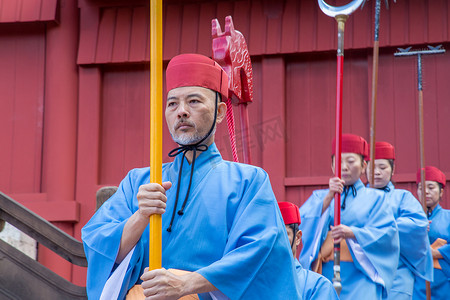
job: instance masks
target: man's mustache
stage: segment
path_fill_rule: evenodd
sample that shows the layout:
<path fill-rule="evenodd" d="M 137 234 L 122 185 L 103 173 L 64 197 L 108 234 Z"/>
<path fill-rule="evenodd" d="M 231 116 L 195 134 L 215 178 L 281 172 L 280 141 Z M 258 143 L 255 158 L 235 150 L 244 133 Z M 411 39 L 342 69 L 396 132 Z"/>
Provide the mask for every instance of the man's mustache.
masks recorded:
<path fill-rule="evenodd" d="M 180 119 L 175 125 L 175 127 L 174 125 L 175 130 L 182 126 L 190 126 L 196 128 L 196 127 L 195 123 L 192 122 L 184 119 Z"/>

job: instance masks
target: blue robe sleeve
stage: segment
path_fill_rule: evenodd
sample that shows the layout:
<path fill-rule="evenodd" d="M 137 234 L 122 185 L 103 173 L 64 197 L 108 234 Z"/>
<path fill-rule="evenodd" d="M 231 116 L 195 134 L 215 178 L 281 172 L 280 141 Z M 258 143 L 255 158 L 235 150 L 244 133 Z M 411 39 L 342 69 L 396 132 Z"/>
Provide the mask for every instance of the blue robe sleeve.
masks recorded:
<path fill-rule="evenodd" d="M 306 287 L 309 295 L 304 297 L 304 299 L 313 300 L 321 300 L 325 299 L 330 300 L 338 300 L 339 298 L 332 284 L 328 279 L 323 276 L 312 271 L 308 271 L 309 273 L 307 282 L 307 286 L 309 282 L 310 285 Z"/>
<path fill-rule="evenodd" d="M 300 207 L 301 225 L 300 223 L 299 229 L 303 232 L 302 237 L 302 243 L 303 247 L 299 257 L 300 264 L 306 269 L 310 269 L 312 261 L 317 258 L 321 246 L 326 237 L 329 227 L 330 218 L 329 217 L 329 210 L 326 210 L 322 216 L 323 199 L 328 192 L 328 190 L 319 190 L 313 192 L 309 199 Z M 315 249 L 315 243 L 317 237 L 319 239 L 317 247 Z M 320 228 L 321 218 L 323 218 L 324 225 Z M 331 201 L 330 206 L 334 204 L 334 200 Z"/>
<path fill-rule="evenodd" d="M 229 234 L 223 257 L 217 261 L 196 271 L 204 277 L 230 299 L 301 299 L 301 293 L 299 289 L 299 283 L 295 271 L 294 263 L 284 224 L 267 175 L 264 171 L 259 169 L 257 175 L 248 186 L 244 194 L 235 216 Z"/>
<path fill-rule="evenodd" d="M 450 242 L 449 240 L 447 240 L 447 244 L 439 248 L 438 250 L 441 254 L 443 257 L 443 259 L 439 259 L 439 264 L 440 264 L 442 268 L 442 272 L 447 276 L 448 280 L 450 280 Z"/>
<path fill-rule="evenodd" d="M 450 241 L 446 241 L 449 242 L 445 245 L 439 248 L 438 250 L 441 254 L 446 262 L 450 264 Z"/>
<path fill-rule="evenodd" d="M 131 170 L 121 183 L 116 193 L 104 203 L 87 224 L 82 228 L 82 238 L 85 252 L 88 263 L 86 288 L 89 299 L 99 299 L 104 286 L 107 280 L 116 266 L 115 261 L 119 250 L 120 242 L 124 226 L 129 217 L 133 214 L 131 207 L 132 199 L 126 197 L 133 194 L 133 173 Z M 141 239 L 137 244 L 126 273 L 119 298 L 122 299 L 125 295 L 128 289 L 135 284 L 139 277 L 143 268 L 142 255 L 144 248 Z"/>
<path fill-rule="evenodd" d="M 410 192 L 404 191 L 398 195 L 402 197 L 399 209 L 399 215 L 396 220 L 398 228 L 400 241 L 400 258 L 414 274 L 426 280 L 431 281 L 433 280 L 433 262 L 427 230 L 428 222 L 422 207 L 419 202 Z"/>
<path fill-rule="evenodd" d="M 330 300 L 339 300 L 338 296 L 332 284 L 328 279 L 321 275 L 312 271 L 304 269 L 300 266 L 299 261 L 295 260 L 297 273 L 300 283 L 300 287 L 303 292 L 303 300 L 321 300 L 325 299 Z"/>
<path fill-rule="evenodd" d="M 391 209 L 385 200 L 379 198 L 384 198 L 385 194 L 379 193 L 375 203 L 363 227 L 350 226 L 354 234 L 357 241 L 362 248 L 366 256 L 384 282 L 385 286 L 385 291 L 390 289 L 392 285 L 398 264 L 399 256 L 399 238 L 396 223 Z M 355 265 L 358 269 L 369 277 L 370 276 L 351 251 Z M 369 197 L 376 197 L 373 194 Z"/>

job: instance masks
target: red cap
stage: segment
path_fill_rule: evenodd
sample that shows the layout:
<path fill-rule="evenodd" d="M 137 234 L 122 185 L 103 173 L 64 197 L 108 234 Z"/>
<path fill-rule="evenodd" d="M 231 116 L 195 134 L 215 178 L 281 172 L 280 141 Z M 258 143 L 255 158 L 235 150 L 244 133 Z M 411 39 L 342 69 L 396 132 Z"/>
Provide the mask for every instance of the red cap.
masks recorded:
<path fill-rule="evenodd" d="M 294 224 L 294 223 L 299 224 L 301 223 L 299 209 L 295 204 L 288 202 L 278 202 L 279 207 L 284 221 L 285 225 Z"/>
<path fill-rule="evenodd" d="M 367 143 L 365 139 L 359 136 L 352 134 L 342 134 L 342 145 L 341 152 L 344 153 L 354 153 L 359 154 L 363 156 L 365 160 L 369 159 L 369 148 Z M 334 138 L 332 144 L 332 155 L 335 155 L 336 139 L 337 138 Z"/>
<path fill-rule="evenodd" d="M 425 180 L 430 181 L 434 181 L 442 184 L 444 188 L 446 184 L 446 178 L 443 172 L 438 169 L 438 168 L 431 166 L 426 166 L 425 169 Z M 419 168 L 417 172 L 417 176 L 416 181 L 417 185 L 421 180 L 421 169 Z"/>
<path fill-rule="evenodd" d="M 166 86 L 168 91 L 178 87 L 193 86 L 197 86 L 207 88 L 222 94 L 222 100 L 228 99 L 228 77 L 225 71 L 221 67 L 220 65 L 213 60 L 205 56 L 197 54 L 182 54 L 172 58 L 168 65 L 166 72 Z"/>
<path fill-rule="evenodd" d="M 393 146 L 389 143 L 385 142 L 376 142 L 375 147 L 375 159 L 390 159 L 395 160 L 395 150 Z"/>

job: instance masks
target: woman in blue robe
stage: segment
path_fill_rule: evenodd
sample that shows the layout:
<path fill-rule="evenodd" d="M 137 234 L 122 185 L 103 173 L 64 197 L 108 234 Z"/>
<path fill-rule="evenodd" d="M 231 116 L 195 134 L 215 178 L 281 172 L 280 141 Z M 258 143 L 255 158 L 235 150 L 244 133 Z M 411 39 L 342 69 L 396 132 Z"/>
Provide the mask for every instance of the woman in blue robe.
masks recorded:
<path fill-rule="evenodd" d="M 331 282 L 323 276 L 315 272 L 306 269 L 301 266 L 297 258 L 297 249 L 301 242 L 302 236 L 302 231 L 298 229 L 301 221 L 298 207 L 294 204 L 289 202 L 278 202 L 279 207 L 283 218 L 290 243 L 291 243 L 292 253 L 295 260 L 296 271 L 299 279 L 303 300 L 320 300 L 324 299 L 331 300 L 339 300 L 338 296 Z"/>
<path fill-rule="evenodd" d="M 342 281 L 342 290 L 340 294 L 340 299 L 356 299 L 379 300 L 386 295 L 392 285 L 399 256 L 399 240 L 397 226 L 391 210 L 385 199 L 385 194 L 380 191 L 365 187 L 360 178 L 366 167 L 366 163 L 364 159 L 368 154 L 367 142 L 361 137 L 350 134 L 342 134 L 342 180 L 335 176 L 329 180 L 329 189 L 323 190 L 316 190 L 300 209 L 300 213 L 302 221 L 300 228 L 303 232 L 303 247 L 300 257 L 300 264 L 306 268 L 315 269 L 315 265 L 322 263 L 322 274 L 329 279 L 333 279 L 333 241 L 341 244 L 341 259 L 340 274 Z M 334 226 L 334 193 L 341 193 L 341 225 Z M 333 144 L 333 163 L 335 153 Z"/>
<path fill-rule="evenodd" d="M 400 242 L 400 257 L 393 285 L 388 294 L 388 299 L 397 300 L 411 300 L 414 287 L 414 277 L 416 276 L 428 281 L 433 281 L 433 262 L 427 230 L 428 225 L 428 221 L 420 203 L 409 191 L 395 188 L 391 180 L 394 170 L 395 150 L 393 146 L 386 142 L 376 142 L 375 148 L 374 177 L 373 187 L 382 190 L 386 193 L 386 199 L 389 203 L 391 207 L 398 226 Z M 371 181 L 371 176 L 370 167 L 367 170 L 367 176 Z"/>
<path fill-rule="evenodd" d="M 428 210 L 427 215 L 430 222 L 428 235 L 434 263 L 434 271 L 433 282 L 431 282 L 431 300 L 440 300 L 449 299 L 450 295 L 450 210 L 444 209 L 438 204 L 442 198 L 446 182 L 445 175 L 438 169 L 428 165 L 425 169 L 426 203 Z M 413 296 L 413 300 L 426 300 L 426 288 L 425 281 L 420 277 L 416 275 Z M 417 192 L 420 198 L 422 192 L 420 176 L 420 168 L 417 173 L 417 180 L 418 188 Z"/>
<path fill-rule="evenodd" d="M 159 295 L 173 299 L 189 294 L 199 294 L 200 299 L 302 299 L 295 267 L 281 215 L 266 172 L 260 168 L 223 160 L 214 142 L 214 128 L 225 118 L 226 104 L 217 100 L 228 96 L 227 75 L 216 62 L 204 56 L 193 54 L 185 54 L 173 58 L 167 67 L 166 80 L 168 93 L 165 117 L 172 137 L 181 147 L 174 149 L 175 160 L 162 166 L 162 184 L 150 183 L 150 168 L 132 169 L 121 182 L 117 191 L 96 213 L 82 229 L 82 237 L 88 265 L 87 278 L 87 291 L 89 299 L 123 299 L 130 288 L 142 281 L 144 296 Z M 149 234 L 148 221 L 151 214 L 162 214 L 162 269 L 146 271 L 149 263 Z M 176 275 L 166 270 L 171 268 L 189 271 L 184 275 Z"/>

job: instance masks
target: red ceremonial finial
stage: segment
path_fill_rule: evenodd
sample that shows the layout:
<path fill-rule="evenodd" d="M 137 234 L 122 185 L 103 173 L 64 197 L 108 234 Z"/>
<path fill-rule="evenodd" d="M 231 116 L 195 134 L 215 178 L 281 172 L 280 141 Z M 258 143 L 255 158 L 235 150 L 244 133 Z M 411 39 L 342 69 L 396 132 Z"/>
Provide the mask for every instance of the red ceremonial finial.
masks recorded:
<path fill-rule="evenodd" d="M 239 31 L 235 30 L 231 16 L 225 17 L 225 32 L 222 32 L 220 25 L 217 19 L 212 19 L 212 35 L 213 39 L 212 46 L 213 59 L 222 66 L 229 78 L 229 98 L 227 101 L 227 119 L 228 129 L 230 136 L 230 141 L 234 160 L 238 162 L 237 154 L 234 120 L 232 109 L 232 103 L 239 106 L 240 110 L 240 116 L 242 143 L 244 163 L 251 164 L 250 146 L 249 125 L 248 119 L 247 104 L 253 102 L 253 75 L 250 57 L 244 36 Z"/>
<path fill-rule="evenodd" d="M 213 59 L 221 65 L 229 77 L 229 96 L 234 104 L 248 103 L 253 101 L 253 75 L 250 57 L 245 39 L 241 32 L 235 30 L 231 16 L 227 16 L 225 19 L 225 32 L 222 32 L 220 25 L 217 19 L 212 19 L 212 34 L 213 40 L 212 45 Z"/>

